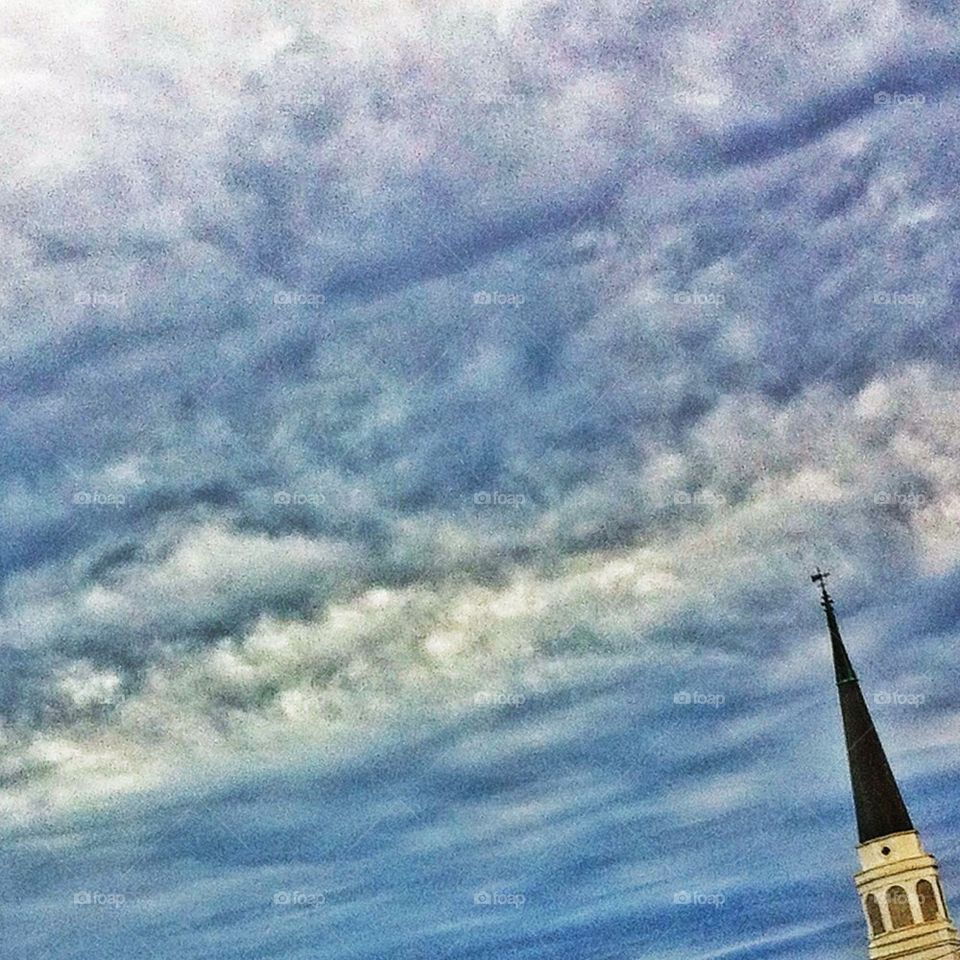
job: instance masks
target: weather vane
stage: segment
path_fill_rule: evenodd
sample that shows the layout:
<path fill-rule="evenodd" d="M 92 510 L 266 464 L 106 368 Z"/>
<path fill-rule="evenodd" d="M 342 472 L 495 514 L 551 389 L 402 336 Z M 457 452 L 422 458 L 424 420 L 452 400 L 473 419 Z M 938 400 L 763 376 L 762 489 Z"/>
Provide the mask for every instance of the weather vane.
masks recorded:
<path fill-rule="evenodd" d="M 811 580 L 815 583 L 819 584 L 823 598 L 827 604 L 831 601 L 826 589 L 826 578 L 830 575 L 829 572 L 821 571 L 817 566 L 815 574 L 811 575 Z"/>

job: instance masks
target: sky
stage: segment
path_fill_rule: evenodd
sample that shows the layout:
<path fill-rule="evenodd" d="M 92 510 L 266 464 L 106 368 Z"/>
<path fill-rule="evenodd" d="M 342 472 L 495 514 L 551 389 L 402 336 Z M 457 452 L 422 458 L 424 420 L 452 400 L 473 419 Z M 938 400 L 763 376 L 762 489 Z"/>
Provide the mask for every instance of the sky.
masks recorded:
<path fill-rule="evenodd" d="M 825 625 L 809 573 L 827 568 L 842 629 L 912 815 L 960 905 L 958 634 L 960 597 L 960 409 L 956 259 L 960 36 L 955 8 L 942 0 L 821 2 L 554 0 L 284 1 L 4 0 L 0 31 L 0 803 L 0 956 L 28 960 L 422 960 L 811 960 L 864 957 L 867 934 L 853 885 L 856 836 Z"/>

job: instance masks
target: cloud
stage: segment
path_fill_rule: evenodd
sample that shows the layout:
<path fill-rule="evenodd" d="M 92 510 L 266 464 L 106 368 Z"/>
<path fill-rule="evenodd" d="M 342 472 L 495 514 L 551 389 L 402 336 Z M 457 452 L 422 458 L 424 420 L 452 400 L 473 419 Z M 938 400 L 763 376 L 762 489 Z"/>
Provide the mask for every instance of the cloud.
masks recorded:
<path fill-rule="evenodd" d="M 812 564 L 831 567 L 852 645 L 887 690 L 929 693 L 929 710 L 890 716 L 891 751 L 916 784 L 953 765 L 954 724 L 944 688 L 956 592 L 958 394 L 952 228 L 957 200 L 949 156 L 957 102 L 956 40 L 936 5 L 768 8 L 761 5 L 487 3 L 268 9 L 239 0 L 221 7 L 85 4 L 26 13 L 3 37 L 0 209 L 0 430 L 8 455 L 0 466 L 0 760 L 7 815 L 67 811 L 134 791 L 149 811 L 171 788 L 276 762 L 358 762 L 391 735 L 437 735 L 438 775 L 415 785 L 445 789 L 461 806 L 415 831 L 399 813 L 387 829 L 405 850 L 473 850 L 470 892 L 423 858 L 407 864 L 438 878 L 432 903 L 410 904 L 434 945 L 458 930 L 457 956 L 481 955 L 465 930 L 518 954 L 594 950 L 590 908 L 555 890 L 566 924 L 530 910 L 518 926 L 497 913 L 463 915 L 455 898 L 523 877 L 521 852 L 535 852 L 540 896 L 557 830 L 585 860 L 583 883 L 602 902 L 605 866 L 631 879 L 629 898 L 610 917 L 663 916 L 664 888 L 645 892 L 641 859 L 620 863 L 606 834 L 640 818 L 644 830 L 706 828 L 722 853 L 707 873 L 681 858 L 690 879 L 740 889 L 743 856 L 722 821 L 793 802 L 826 843 L 819 802 L 840 822 L 843 781 L 796 788 L 794 770 L 833 770 L 838 758 L 804 710 L 830 696 L 822 624 L 803 584 Z M 227 921 L 253 945 L 270 908 L 253 890 L 267 874 L 224 879 L 196 870 L 195 947 L 204 950 Z M 132 926 L 144 930 L 178 899 L 159 881 Z M 613 675 L 635 685 L 633 700 L 584 693 Z M 376 906 L 388 895 L 363 878 L 349 880 L 352 902 Z M 506 830 L 516 858 L 497 867 L 485 843 Z M 706 920 L 695 913 L 669 919 L 688 944 Z M 280 924 L 292 957 L 319 938 Z M 351 952 L 402 956 L 399 936 Z M 766 912 L 792 951 L 797 920 Z M 656 774 L 646 782 L 623 767 L 634 754 Z M 34 909 L 75 917 L 41 892 Z M 800 852 L 792 891 L 815 871 Z M 757 940 L 746 929 L 716 953 Z M 169 870 L 187 854 L 164 850 Z M 355 924 L 346 907 L 332 929 Z M 257 904 L 232 913 L 231 897 Z"/>
<path fill-rule="evenodd" d="M 657 659 L 676 649 L 758 655 L 764 627 L 810 619 L 785 576 L 799 584 L 817 557 L 817 544 L 832 544 L 842 526 L 845 549 L 829 546 L 827 560 L 847 569 L 847 602 L 889 586 L 897 576 L 936 573 L 960 533 L 935 522 L 956 498 L 955 456 L 937 455 L 946 439 L 938 430 L 953 417 L 955 381 L 914 366 L 892 379 L 874 381 L 850 399 L 818 387 L 784 406 L 754 396 L 722 403 L 689 434 L 687 447 L 651 462 L 650 471 L 593 489 L 593 506 L 568 501 L 483 543 L 462 530 L 455 535 L 473 552 L 496 562 L 505 541 L 521 545 L 540 568 L 518 565 L 487 584 L 459 580 L 457 554 L 442 549 L 453 531 L 448 522 L 433 527 L 432 540 L 451 569 L 444 581 L 359 589 L 370 576 L 370 559 L 342 544 L 301 536 L 270 538 L 209 525 L 103 565 L 98 579 L 89 578 L 82 563 L 67 590 L 56 570 L 11 581 L 24 625 L 19 635 L 55 668 L 46 698 L 61 704 L 65 692 L 82 702 L 99 690 L 102 728 L 91 760 L 83 762 L 85 728 L 59 729 L 55 742 L 71 748 L 51 749 L 46 734 L 24 731 L 27 755 L 82 771 L 120 763 L 133 783 L 137 767 L 176 762 L 181 754 L 271 748 L 279 731 L 297 742 L 344 731 L 358 719 L 379 723 L 410 710 L 456 711 L 495 689 L 555 682 L 569 673 L 552 667 L 574 656 L 599 664 L 619 654 Z M 612 550 L 583 552 L 578 527 L 609 515 L 626 483 L 635 488 L 629 514 L 641 523 L 647 540 Z M 424 520 L 396 524 L 396 550 L 424 550 Z M 520 506 L 479 503 L 471 509 L 516 513 Z M 922 413 L 940 404 L 932 434 Z M 148 744 L 170 740 L 161 757 Z"/>

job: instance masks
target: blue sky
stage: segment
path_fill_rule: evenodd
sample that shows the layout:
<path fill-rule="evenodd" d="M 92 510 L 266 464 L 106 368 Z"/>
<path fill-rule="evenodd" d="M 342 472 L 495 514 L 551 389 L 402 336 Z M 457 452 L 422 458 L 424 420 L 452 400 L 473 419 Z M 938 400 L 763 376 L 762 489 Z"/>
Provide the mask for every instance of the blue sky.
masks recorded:
<path fill-rule="evenodd" d="M 960 591 L 960 381 L 955 272 L 960 49 L 955 13 L 943 3 L 547 3 L 530 0 L 332 5 L 256 2 L 16 3 L 0 32 L 0 797 L 0 957 L 89 958 L 566 958 L 629 960 L 862 957 L 866 934 L 853 888 L 855 831 L 824 623 L 808 573 L 830 568 L 840 621 L 910 808 L 952 891 L 960 891 L 960 838 L 955 829 L 960 718 L 953 681 Z"/>

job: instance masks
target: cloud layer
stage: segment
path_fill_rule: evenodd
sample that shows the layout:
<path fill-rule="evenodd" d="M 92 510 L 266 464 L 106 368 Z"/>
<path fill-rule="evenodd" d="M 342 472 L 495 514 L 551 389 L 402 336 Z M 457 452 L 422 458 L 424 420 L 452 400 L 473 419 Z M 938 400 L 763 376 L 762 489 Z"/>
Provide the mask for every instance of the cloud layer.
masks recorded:
<path fill-rule="evenodd" d="M 212 943 L 234 920 L 251 956 L 287 922 L 270 906 L 233 917 L 228 903 L 296 883 L 311 858 L 280 855 L 247 874 L 218 854 L 189 874 L 204 894 L 184 906 L 170 877 L 197 852 L 177 826 L 177 787 L 204 782 L 227 819 L 235 801 L 216 784 L 253 781 L 247 848 L 258 851 L 279 831 L 302 843 L 301 791 L 342 763 L 365 769 L 385 743 L 427 737 L 385 761 L 396 791 L 448 798 L 421 820 L 390 809 L 379 835 L 407 872 L 448 893 L 415 944 L 396 876 L 372 884 L 361 863 L 338 862 L 342 918 L 316 920 L 353 931 L 366 903 L 388 902 L 385 939 L 330 948 L 330 956 L 503 955 L 684 956 L 723 927 L 711 956 L 794 956 L 860 941 L 855 901 L 841 929 L 815 903 L 800 917 L 757 895 L 763 851 L 742 849 L 725 823 L 791 806 L 812 851 L 847 839 L 842 757 L 822 742 L 836 732 L 819 613 L 803 582 L 812 564 L 830 566 L 856 658 L 874 680 L 891 752 L 935 829 L 947 804 L 960 727 L 949 689 L 960 527 L 955 237 L 958 212 L 953 170 L 960 65 L 954 17 L 936 4 L 585 3 L 267 5 L 235 1 L 212 10 L 191 3 L 25 6 L 0 41 L 0 390 L 0 543 L 0 803 L 25 869 L 11 922 L 80 916 L 49 877 L 48 843 L 80 884 L 113 883 L 135 850 L 145 893 L 97 955 L 118 954 L 131 935 L 180 957 L 217 955 Z M 454 854 L 471 864 L 469 892 L 528 893 L 533 910 L 472 912 L 442 863 Z M 82 810 L 140 794 L 101 862 L 100 824 Z M 324 779 L 332 805 L 346 811 L 390 802 L 367 785 Z M 739 911 L 663 911 L 674 893 L 741 895 Z M 666 868 L 704 830 L 718 858 L 673 880 Z M 823 868 L 796 847 L 797 869 L 774 881 L 793 896 Z M 318 926 L 290 931 L 286 957 L 317 946 Z M 683 694 L 724 697 L 725 710 L 684 708 Z M 669 927 L 655 943 L 629 933 L 644 919 Z M 95 947 L 81 923 L 70 956 Z M 615 849 L 629 829 L 643 857 Z M 289 811 L 290 825 L 273 825 L 272 802 Z M 40 957 L 45 934 L 23 934 Z"/>

